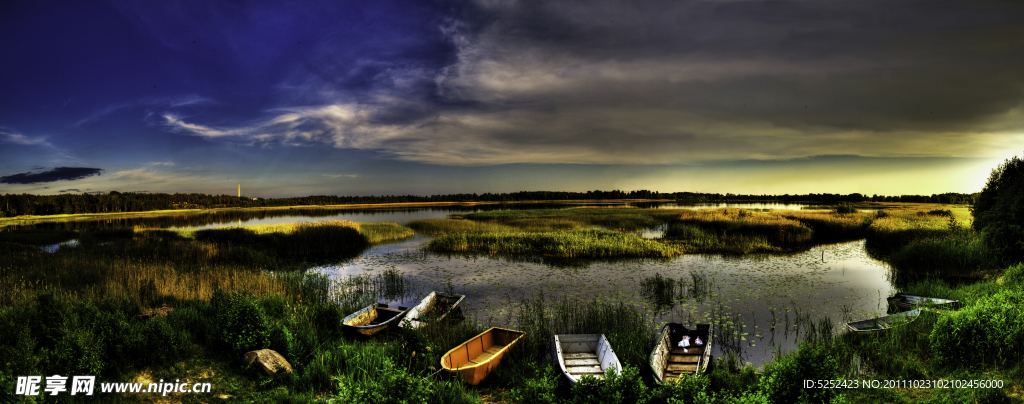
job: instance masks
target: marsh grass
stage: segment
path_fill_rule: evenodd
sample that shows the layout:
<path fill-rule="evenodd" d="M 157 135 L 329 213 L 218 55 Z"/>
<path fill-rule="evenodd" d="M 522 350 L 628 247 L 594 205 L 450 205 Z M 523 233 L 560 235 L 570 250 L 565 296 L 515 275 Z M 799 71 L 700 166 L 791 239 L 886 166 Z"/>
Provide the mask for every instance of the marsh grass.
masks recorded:
<path fill-rule="evenodd" d="M 426 245 L 428 249 L 440 252 L 502 254 L 535 254 L 552 257 L 569 258 L 661 257 L 671 257 L 681 254 L 677 249 L 655 241 L 642 238 L 635 235 L 601 230 L 578 230 L 580 231 L 535 233 L 464 233 L 448 234 L 435 238 Z"/>
<path fill-rule="evenodd" d="M 963 206 L 949 207 L 945 205 L 925 204 L 906 204 L 887 208 L 875 214 L 875 218 L 868 227 L 865 234 L 868 246 L 887 254 L 902 248 L 915 240 L 930 238 L 942 238 L 953 232 L 951 222 L 956 223 L 956 227 L 970 228 L 971 215 L 967 207 Z M 947 207 L 944 209 L 935 209 L 938 207 Z"/>
<path fill-rule="evenodd" d="M 690 298 L 702 303 L 711 296 L 712 282 L 710 276 L 705 270 L 690 271 L 688 277 L 680 277 L 678 280 L 663 276 L 659 272 L 653 276 L 640 279 L 640 295 L 644 297 L 659 310 L 667 310 L 673 308 L 677 302 Z"/>
<path fill-rule="evenodd" d="M 795 211 L 780 213 L 783 217 L 797 221 L 812 229 L 814 241 L 818 243 L 834 242 L 859 239 L 864 237 L 867 228 L 873 220 L 873 214 L 854 212 L 847 213 Z"/>
<path fill-rule="evenodd" d="M 631 208 L 587 208 L 496 211 L 475 213 L 462 215 L 464 218 L 476 221 L 493 221 L 529 231 L 552 231 L 574 229 L 596 226 L 611 230 L 634 231 L 657 226 L 663 222 L 651 214 L 650 210 Z"/>
<path fill-rule="evenodd" d="M 891 253 L 889 261 L 893 268 L 892 281 L 897 285 L 904 285 L 910 282 L 936 277 L 949 279 L 958 278 L 969 278 L 975 276 L 978 272 L 996 267 L 996 260 L 979 236 L 971 230 L 959 232 L 951 232 L 942 237 L 919 238 L 911 241 L 902 248 Z"/>
<path fill-rule="evenodd" d="M 409 222 L 408 226 L 417 232 L 425 235 L 434 236 L 458 233 L 485 233 L 490 232 L 497 233 L 514 232 L 517 230 L 513 227 L 493 222 L 484 222 L 461 219 L 421 219 Z"/>
<path fill-rule="evenodd" d="M 47 253 L 27 244 L 0 242 L 0 302 L 6 305 L 32 300 L 38 290 L 52 290 L 66 298 L 138 298 L 142 285 L 149 285 L 149 294 L 174 300 L 209 299 L 216 287 L 231 291 L 247 290 L 257 295 L 288 293 L 294 289 L 287 275 L 260 273 L 268 269 L 304 269 L 303 261 L 326 257 L 338 258 L 357 252 L 368 243 L 358 232 L 353 222 L 328 221 L 324 222 L 193 231 L 145 230 L 104 230 L 79 233 L 79 247 L 62 248 L 55 253 Z"/>
<path fill-rule="evenodd" d="M 414 235 L 414 231 L 410 228 L 393 223 L 360 223 L 358 229 L 360 234 L 365 237 L 369 243 L 378 243 L 405 239 Z"/>
<path fill-rule="evenodd" d="M 999 266 L 997 261 L 978 233 L 970 229 L 970 212 L 964 207 L 937 209 L 930 205 L 915 206 L 903 206 L 878 212 L 866 232 L 867 244 L 871 253 L 889 262 L 892 267 L 891 280 L 896 286 L 903 286 L 933 277 L 948 279 L 974 279 Z"/>
<path fill-rule="evenodd" d="M 332 300 L 339 305 L 355 309 L 360 308 L 380 300 L 394 300 L 407 295 L 413 288 L 412 282 L 400 273 L 397 269 L 390 268 L 376 274 L 362 274 L 333 281 L 332 288 Z"/>
<path fill-rule="evenodd" d="M 725 208 L 704 210 L 682 210 L 669 226 L 664 237 L 682 245 L 689 252 L 713 252 L 732 253 L 779 252 L 797 249 L 809 246 L 812 239 L 812 230 L 799 222 L 782 216 L 773 212 L 758 212 L 742 209 Z"/>
<path fill-rule="evenodd" d="M 656 273 L 654 277 L 646 277 L 641 280 L 641 295 L 648 299 L 649 302 L 658 309 L 665 310 L 672 308 L 675 304 L 677 296 L 677 282 L 673 279 L 667 277 L 663 277 L 660 273 Z M 678 286 L 680 289 L 685 288 L 685 284 Z"/>
<path fill-rule="evenodd" d="M 525 336 L 512 355 L 508 365 L 503 361 L 492 382 L 508 386 L 521 386 L 523 377 L 536 377 L 536 368 L 554 359 L 553 336 L 557 334 L 605 334 L 623 366 L 647 369 L 647 359 L 655 341 L 655 332 L 646 316 L 634 306 L 619 302 L 590 301 L 568 297 L 552 301 L 546 299 L 541 293 L 530 297 L 510 302 L 512 309 L 512 322 L 515 329 L 526 332 Z"/>

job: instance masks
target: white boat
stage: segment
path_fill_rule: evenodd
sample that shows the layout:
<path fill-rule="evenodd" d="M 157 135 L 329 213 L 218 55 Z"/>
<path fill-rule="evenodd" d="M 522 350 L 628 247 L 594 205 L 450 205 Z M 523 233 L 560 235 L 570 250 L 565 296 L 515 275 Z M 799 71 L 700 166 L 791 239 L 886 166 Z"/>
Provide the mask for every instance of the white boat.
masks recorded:
<path fill-rule="evenodd" d="M 657 343 L 650 356 L 650 365 L 659 384 L 664 382 L 673 380 L 689 374 L 699 374 L 705 371 L 710 360 L 712 332 L 712 324 L 696 324 L 694 329 L 690 329 L 679 323 L 668 323 L 661 330 Z M 679 346 L 680 341 L 685 338 L 691 342 L 688 346 Z M 695 344 L 699 338 L 701 344 Z"/>
<path fill-rule="evenodd" d="M 582 377 L 589 374 L 597 378 L 603 378 L 609 368 L 617 374 L 621 374 L 622 366 L 604 334 L 559 334 L 554 336 L 555 351 L 561 371 L 574 385 Z"/>
<path fill-rule="evenodd" d="M 403 327 L 420 328 L 428 323 L 442 320 L 452 311 L 456 310 L 465 298 L 465 295 L 444 293 L 433 291 L 417 305 L 408 311 Z"/>

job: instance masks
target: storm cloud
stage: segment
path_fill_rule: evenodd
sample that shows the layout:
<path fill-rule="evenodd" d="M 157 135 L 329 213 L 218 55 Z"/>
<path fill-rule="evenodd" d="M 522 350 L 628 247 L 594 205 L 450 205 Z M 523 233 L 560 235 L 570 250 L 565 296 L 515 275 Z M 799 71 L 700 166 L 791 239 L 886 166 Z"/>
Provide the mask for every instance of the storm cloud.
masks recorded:
<path fill-rule="evenodd" d="M 103 170 L 98 168 L 76 167 L 58 167 L 48 171 L 38 172 L 29 172 L 0 177 L 0 183 L 7 184 L 33 184 L 69 180 L 76 180 L 100 174 Z"/>
<path fill-rule="evenodd" d="M 260 121 L 215 127 L 165 113 L 165 123 L 175 131 L 217 140 L 267 145 L 329 145 L 335 147 L 378 151 L 396 159 L 448 165 L 547 163 L 681 164 L 718 160 L 798 158 L 839 153 L 875 157 L 979 156 L 988 153 L 1007 136 L 1019 136 L 1024 118 L 1024 4 L 1008 2 L 935 2 L 913 0 L 848 2 L 652 1 L 611 1 L 477 2 L 474 9 L 439 25 L 454 52 L 449 59 L 435 57 L 412 67 L 374 70 L 373 80 L 361 79 L 356 87 L 332 71 L 307 71 L 306 83 L 315 83 L 321 95 L 352 89 L 362 97 L 337 97 L 335 103 L 270 110 Z M 439 69 L 438 60 L 450 61 Z"/>

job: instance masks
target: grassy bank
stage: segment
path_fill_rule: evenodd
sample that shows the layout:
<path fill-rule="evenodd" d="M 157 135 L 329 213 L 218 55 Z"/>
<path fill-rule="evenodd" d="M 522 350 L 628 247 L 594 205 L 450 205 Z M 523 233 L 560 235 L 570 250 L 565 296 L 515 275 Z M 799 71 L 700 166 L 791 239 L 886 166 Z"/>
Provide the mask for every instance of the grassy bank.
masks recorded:
<path fill-rule="evenodd" d="M 679 253 L 726 253 L 733 254 L 790 252 L 807 248 L 817 243 L 850 240 L 863 237 L 866 226 L 870 223 L 872 215 L 860 213 L 768 211 L 764 212 L 734 208 L 702 210 L 686 209 L 655 209 L 583 207 L 568 209 L 515 210 L 486 212 L 452 216 L 448 219 L 417 220 L 409 224 L 415 231 L 443 239 L 430 247 L 438 251 L 510 252 L 548 254 L 553 252 L 530 249 L 531 240 L 546 240 L 552 236 L 522 235 L 511 238 L 505 235 L 520 233 L 565 233 L 597 227 L 626 234 L 636 234 L 642 230 L 664 225 L 667 229 L 663 238 L 654 241 L 663 245 L 664 250 Z M 651 256 L 626 253 L 632 248 L 624 245 L 617 249 L 628 256 Z M 513 246 L 503 245 L 514 241 L 520 244 Z M 581 245 L 572 248 L 585 249 L 590 247 Z"/>

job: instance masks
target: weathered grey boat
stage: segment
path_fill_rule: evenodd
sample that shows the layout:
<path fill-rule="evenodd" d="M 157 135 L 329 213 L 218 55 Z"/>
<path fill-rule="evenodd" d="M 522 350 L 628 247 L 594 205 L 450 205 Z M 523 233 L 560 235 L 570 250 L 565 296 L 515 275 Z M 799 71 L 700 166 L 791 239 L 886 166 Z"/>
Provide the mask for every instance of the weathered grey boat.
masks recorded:
<path fill-rule="evenodd" d="M 909 323 L 913 321 L 920 315 L 921 309 L 916 309 L 887 316 L 847 323 L 847 328 L 853 332 L 862 333 L 877 332 L 887 330 L 897 325 Z"/>
<path fill-rule="evenodd" d="M 650 365 L 659 384 L 680 378 L 684 375 L 703 373 L 708 366 L 712 341 L 712 324 L 697 324 L 694 329 L 690 329 L 679 323 L 668 323 L 662 328 L 656 345 L 650 355 Z M 688 336 L 691 342 L 690 346 L 680 348 L 679 343 L 684 337 Z M 700 346 L 695 343 L 698 338 L 703 342 Z"/>
<path fill-rule="evenodd" d="M 601 334 L 559 334 L 554 336 L 554 343 L 557 360 L 564 375 L 574 384 L 582 377 L 589 374 L 597 378 L 603 378 L 608 369 L 612 369 L 617 374 L 621 374 L 622 366 L 605 335 Z"/>
<path fill-rule="evenodd" d="M 944 299 L 920 296 L 901 293 L 897 294 L 887 299 L 889 306 L 897 308 L 897 311 L 903 311 L 910 310 L 924 306 L 942 309 L 958 309 L 961 303 L 957 300 Z"/>
<path fill-rule="evenodd" d="M 356 333 L 366 336 L 371 336 L 384 330 L 392 324 L 398 325 L 410 310 L 404 307 L 393 308 L 389 308 L 387 304 L 375 304 L 366 307 L 348 316 L 343 319 L 343 330 L 347 332 Z"/>
<path fill-rule="evenodd" d="M 442 320 L 451 312 L 457 309 L 461 303 L 465 299 L 465 295 L 444 293 L 432 291 L 417 305 L 410 310 L 406 316 L 406 320 L 405 324 L 412 328 L 420 328 L 428 323 Z"/>

